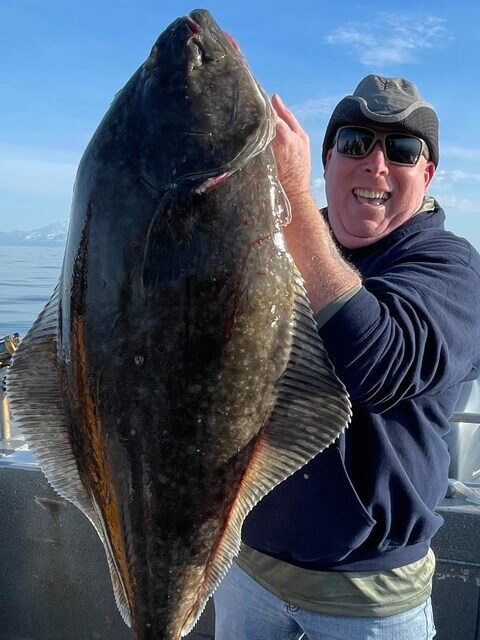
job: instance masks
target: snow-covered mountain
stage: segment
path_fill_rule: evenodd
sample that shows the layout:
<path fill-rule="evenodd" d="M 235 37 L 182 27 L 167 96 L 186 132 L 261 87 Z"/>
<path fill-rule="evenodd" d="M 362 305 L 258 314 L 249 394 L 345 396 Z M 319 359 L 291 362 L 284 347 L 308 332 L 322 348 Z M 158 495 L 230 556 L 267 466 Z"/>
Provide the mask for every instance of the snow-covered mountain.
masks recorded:
<path fill-rule="evenodd" d="M 29 231 L 24 231 L 0 232 L 0 245 L 29 246 L 62 246 L 65 244 L 68 226 L 67 222 L 58 221 L 46 226 Z"/>

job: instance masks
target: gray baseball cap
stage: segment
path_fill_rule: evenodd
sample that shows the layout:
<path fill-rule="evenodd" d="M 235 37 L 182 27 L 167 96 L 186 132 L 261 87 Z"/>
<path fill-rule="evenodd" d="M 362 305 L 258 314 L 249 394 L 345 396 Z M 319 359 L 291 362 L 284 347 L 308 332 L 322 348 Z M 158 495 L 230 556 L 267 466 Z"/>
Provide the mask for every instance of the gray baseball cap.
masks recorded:
<path fill-rule="evenodd" d="M 438 134 L 439 122 L 433 106 L 423 100 L 415 84 L 403 78 L 389 78 L 377 75 L 368 75 L 360 82 L 352 95 L 345 96 L 336 106 L 328 123 L 323 144 L 322 159 L 325 166 L 326 157 L 328 150 L 333 147 L 335 135 L 339 127 L 347 125 L 360 125 L 384 131 L 399 132 L 417 136 L 423 139 L 428 147 L 430 158 L 437 167 L 439 159 Z"/>

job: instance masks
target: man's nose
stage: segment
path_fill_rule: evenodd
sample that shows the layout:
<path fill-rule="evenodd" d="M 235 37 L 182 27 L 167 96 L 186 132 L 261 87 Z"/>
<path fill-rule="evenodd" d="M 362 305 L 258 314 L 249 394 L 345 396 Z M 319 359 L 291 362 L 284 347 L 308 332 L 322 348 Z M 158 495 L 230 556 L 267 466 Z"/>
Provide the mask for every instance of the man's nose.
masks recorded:
<path fill-rule="evenodd" d="M 372 172 L 377 175 L 377 174 L 388 173 L 389 169 L 388 168 L 387 160 L 384 153 L 383 147 L 380 141 L 377 141 L 371 151 L 366 158 L 366 170 Z"/>

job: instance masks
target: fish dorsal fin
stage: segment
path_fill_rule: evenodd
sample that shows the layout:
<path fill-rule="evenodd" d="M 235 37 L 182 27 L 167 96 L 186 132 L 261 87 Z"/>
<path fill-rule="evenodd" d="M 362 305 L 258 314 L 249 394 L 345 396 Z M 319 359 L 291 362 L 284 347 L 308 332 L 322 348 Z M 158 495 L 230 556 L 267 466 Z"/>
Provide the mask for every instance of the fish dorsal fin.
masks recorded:
<path fill-rule="evenodd" d="M 14 422 L 24 436 L 29 448 L 35 456 L 49 482 L 58 494 L 74 503 L 78 507 L 94 522 L 96 518 L 91 503 L 80 477 L 69 438 L 61 389 L 57 356 L 58 290 L 58 285 L 51 298 L 42 311 L 14 354 L 7 376 L 7 392 Z"/>
<path fill-rule="evenodd" d="M 93 524 L 105 548 L 118 608 L 125 622 L 130 626 L 130 615 L 127 598 L 109 546 L 101 513 L 94 505 L 82 482 L 70 440 L 65 414 L 60 381 L 57 351 L 57 341 L 59 298 L 59 285 L 52 296 L 15 352 L 7 376 L 7 394 L 14 424 L 24 436 L 29 448 L 35 456 L 49 483 L 57 493 L 77 506 Z"/>
<path fill-rule="evenodd" d="M 190 632 L 202 612 L 209 597 L 216 589 L 227 572 L 240 548 L 242 526 L 244 519 L 261 498 L 282 481 L 300 468 L 334 441 L 345 429 L 351 417 L 351 410 L 347 392 L 335 373 L 319 335 L 300 275 L 296 274 L 295 317 L 292 329 L 292 342 L 291 355 L 287 366 L 277 385 L 277 401 L 267 424 L 259 435 L 247 470 L 242 480 L 237 496 L 230 513 L 227 526 L 219 544 L 212 554 L 212 562 L 206 576 L 203 590 L 182 630 L 182 637 Z"/>

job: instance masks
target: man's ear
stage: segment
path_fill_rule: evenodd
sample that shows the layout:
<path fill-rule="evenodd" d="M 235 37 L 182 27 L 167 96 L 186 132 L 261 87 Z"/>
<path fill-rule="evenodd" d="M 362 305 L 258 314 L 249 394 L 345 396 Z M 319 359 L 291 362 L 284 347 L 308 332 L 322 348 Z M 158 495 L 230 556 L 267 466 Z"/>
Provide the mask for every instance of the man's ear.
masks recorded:
<path fill-rule="evenodd" d="M 434 161 L 428 160 L 426 164 L 424 173 L 425 189 L 427 189 L 433 178 L 436 170 L 436 168 L 433 162 Z"/>
<path fill-rule="evenodd" d="M 325 164 L 324 170 L 323 177 L 325 177 L 325 172 L 329 164 L 331 156 L 333 152 L 333 148 L 332 148 L 328 150 L 326 155 Z"/>

